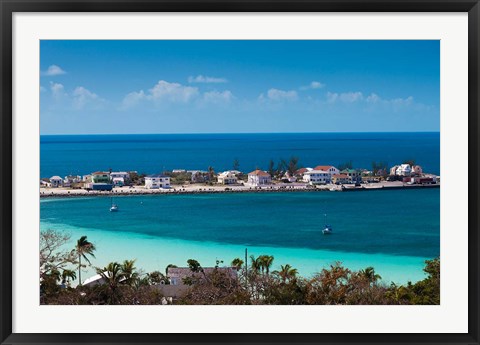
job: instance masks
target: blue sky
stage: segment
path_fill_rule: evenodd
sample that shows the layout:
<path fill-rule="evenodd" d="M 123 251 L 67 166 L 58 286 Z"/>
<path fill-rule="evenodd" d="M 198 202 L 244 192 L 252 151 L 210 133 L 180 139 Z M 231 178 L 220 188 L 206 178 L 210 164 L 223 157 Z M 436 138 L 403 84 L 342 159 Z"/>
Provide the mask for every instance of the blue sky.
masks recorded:
<path fill-rule="evenodd" d="M 43 41 L 41 43 L 40 80 L 40 118 L 41 134 L 216 133 L 257 132 L 322 132 L 439 131 L 440 57 L 440 41 L 172 41 Z"/>

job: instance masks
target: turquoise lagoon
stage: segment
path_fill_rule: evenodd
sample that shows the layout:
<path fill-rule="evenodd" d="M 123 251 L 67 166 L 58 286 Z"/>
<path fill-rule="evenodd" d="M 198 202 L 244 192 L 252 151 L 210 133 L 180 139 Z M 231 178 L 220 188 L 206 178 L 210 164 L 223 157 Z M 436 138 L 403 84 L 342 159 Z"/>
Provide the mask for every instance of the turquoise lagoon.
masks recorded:
<path fill-rule="evenodd" d="M 273 270 L 286 262 L 297 268 L 302 276 L 310 276 L 338 260 L 353 270 L 373 266 L 386 282 L 404 283 L 423 279 L 424 261 L 440 255 L 440 189 L 418 189 L 356 192 L 319 192 L 259 193 L 133 196 L 119 196 L 114 198 L 120 209 L 118 213 L 109 213 L 110 197 L 61 198 L 41 200 L 41 230 L 48 229 L 64 230 L 72 234 L 71 247 L 80 236 L 85 235 L 97 246 L 96 257 L 91 264 L 103 268 L 108 262 L 136 259 L 136 266 L 147 272 L 155 270 L 163 271 L 169 263 L 184 266 L 189 258 L 197 259 L 203 266 L 213 266 L 216 260 L 223 260 L 226 264 L 236 257 L 244 258 L 246 247 L 249 255 L 269 254 L 275 257 Z M 324 225 L 324 214 L 328 214 L 328 222 L 333 226 L 335 233 L 329 236 L 322 235 L 321 231 Z M 90 268 L 81 277 L 87 277 L 95 272 Z"/>

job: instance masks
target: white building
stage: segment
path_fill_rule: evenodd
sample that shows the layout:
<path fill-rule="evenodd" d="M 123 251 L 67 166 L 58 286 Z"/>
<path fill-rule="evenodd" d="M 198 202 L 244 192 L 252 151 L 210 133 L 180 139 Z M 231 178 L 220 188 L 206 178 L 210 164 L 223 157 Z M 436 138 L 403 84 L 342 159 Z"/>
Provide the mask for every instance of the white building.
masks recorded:
<path fill-rule="evenodd" d="M 237 182 L 237 178 L 233 171 L 227 171 L 220 173 L 217 177 L 217 179 L 218 183 L 226 185 L 231 184 L 236 184 Z"/>
<path fill-rule="evenodd" d="M 329 171 L 318 170 L 314 170 L 308 171 L 304 173 L 303 177 L 303 181 L 310 184 L 326 184 L 331 183 L 332 175 Z"/>
<path fill-rule="evenodd" d="M 130 174 L 127 172 L 111 172 L 110 175 L 110 181 L 116 186 L 122 186 L 126 184 L 129 180 L 130 178 Z"/>
<path fill-rule="evenodd" d="M 340 170 L 337 168 L 333 166 L 317 166 L 312 170 L 317 170 L 324 171 L 330 173 L 330 175 L 335 175 L 340 174 Z"/>
<path fill-rule="evenodd" d="M 401 176 L 410 176 L 412 172 L 412 169 L 410 165 L 408 164 L 401 164 L 396 170 L 396 175 Z"/>
<path fill-rule="evenodd" d="M 267 185 L 272 183 L 270 174 L 267 173 L 258 169 L 254 171 L 249 173 L 248 176 L 247 184 L 253 186 L 260 186 Z"/>
<path fill-rule="evenodd" d="M 170 177 L 162 175 L 149 175 L 145 177 L 145 188 L 149 189 L 170 188 Z"/>
<path fill-rule="evenodd" d="M 53 176 L 49 179 L 50 183 L 50 186 L 53 187 L 59 187 L 63 186 L 63 179 L 59 176 Z"/>
<path fill-rule="evenodd" d="M 75 183 L 78 183 L 82 181 L 82 180 L 81 176 L 71 175 L 67 175 L 69 176 L 65 176 L 63 183 L 64 186 L 68 187 Z"/>

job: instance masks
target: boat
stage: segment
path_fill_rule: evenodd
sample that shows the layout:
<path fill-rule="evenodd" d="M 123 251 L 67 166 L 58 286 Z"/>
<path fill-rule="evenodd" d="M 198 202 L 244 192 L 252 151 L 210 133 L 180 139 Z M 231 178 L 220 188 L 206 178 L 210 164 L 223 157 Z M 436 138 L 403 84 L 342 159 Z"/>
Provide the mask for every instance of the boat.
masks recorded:
<path fill-rule="evenodd" d="M 332 226 L 327 224 L 327 214 L 325 214 L 325 226 L 323 230 L 322 229 L 322 233 L 325 235 L 330 234 L 332 234 L 333 230 Z"/>
<path fill-rule="evenodd" d="M 113 196 L 111 200 L 112 201 L 110 209 L 110 212 L 117 212 L 118 210 L 118 205 L 114 204 L 113 201 Z"/>

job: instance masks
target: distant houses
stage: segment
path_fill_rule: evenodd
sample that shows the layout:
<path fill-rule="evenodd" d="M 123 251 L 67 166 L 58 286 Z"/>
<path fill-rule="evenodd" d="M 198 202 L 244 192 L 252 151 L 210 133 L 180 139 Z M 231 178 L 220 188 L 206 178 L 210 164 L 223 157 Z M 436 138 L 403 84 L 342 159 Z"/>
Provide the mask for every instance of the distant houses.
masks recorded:
<path fill-rule="evenodd" d="M 247 183 L 248 185 L 258 187 L 268 185 L 272 183 L 272 179 L 269 173 L 266 172 L 258 169 L 249 173 L 248 176 Z"/>
<path fill-rule="evenodd" d="M 331 183 L 331 176 L 330 172 L 319 170 L 314 169 L 306 172 L 303 175 L 303 181 L 310 184 L 314 185 L 319 184 L 326 184 Z"/>
<path fill-rule="evenodd" d="M 127 172 L 111 172 L 110 175 L 110 182 L 115 186 L 121 187 L 129 183 L 130 178 L 130 174 Z"/>
<path fill-rule="evenodd" d="M 91 175 L 91 179 L 92 183 L 110 183 L 110 173 L 108 172 L 96 171 L 98 172 L 93 172 Z"/>
<path fill-rule="evenodd" d="M 53 176 L 49 179 L 50 185 L 50 187 L 56 188 L 58 187 L 62 187 L 64 182 L 64 180 L 59 176 Z"/>
<path fill-rule="evenodd" d="M 149 175 L 145 176 L 145 189 L 149 189 L 170 188 L 170 177 L 165 175 L 160 175 L 156 174 L 158 175 Z"/>
<path fill-rule="evenodd" d="M 439 176 L 424 173 L 422 166 L 403 163 L 387 168 L 385 164 L 372 170 L 348 168 L 341 170 L 332 165 L 318 165 L 313 168 L 303 166 L 292 173 L 290 169 L 267 171 L 257 169 L 245 175 L 239 170 L 229 170 L 216 174 L 211 166 L 208 171 L 177 169 L 159 174 L 147 175 L 134 172 L 118 171 L 114 172 L 98 171 L 83 176 L 69 175 L 62 178 L 56 175 L 49 178 L 41 178 L 40 187 L 55 188 L 61 187 L 102 191 L 110 191 L 115 187 L 122 187 L 128 185 L 144 186 L 145 189 L 166 189 L 171 188 L 171 184 L 184 186 L 190 184 L 199 183 L 225 185 L 241 185 L 252 187 L 259 187 L 284 183 L 316 185 L 371 183 L 376 183 L 384 180 L 389 181 L 400 181 L 411 184 L 439 183 Z"/>
<path fill-rule="evenodd" d="M 219 174 L 218 174 L 217 178 L 217 182 L 220 184 L 229 185 L 238 183 L 238 179 L 233 171 L 226 171 Z"/>

